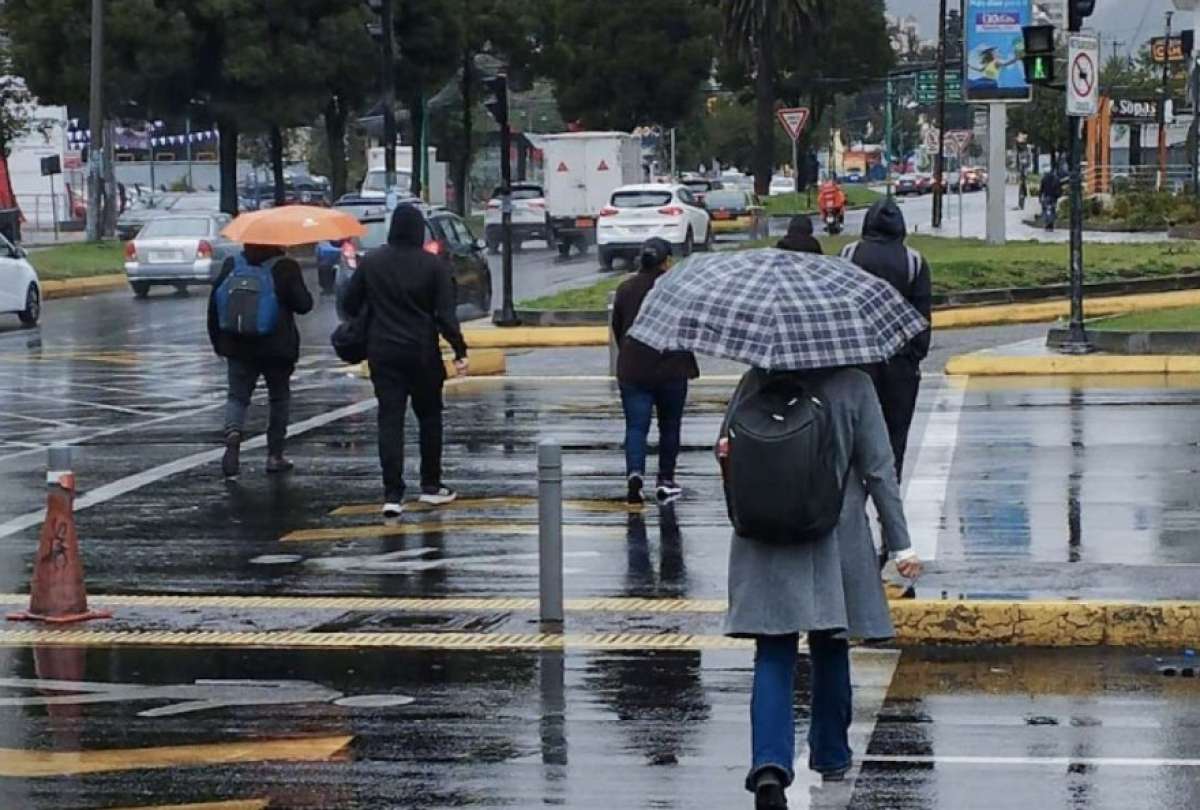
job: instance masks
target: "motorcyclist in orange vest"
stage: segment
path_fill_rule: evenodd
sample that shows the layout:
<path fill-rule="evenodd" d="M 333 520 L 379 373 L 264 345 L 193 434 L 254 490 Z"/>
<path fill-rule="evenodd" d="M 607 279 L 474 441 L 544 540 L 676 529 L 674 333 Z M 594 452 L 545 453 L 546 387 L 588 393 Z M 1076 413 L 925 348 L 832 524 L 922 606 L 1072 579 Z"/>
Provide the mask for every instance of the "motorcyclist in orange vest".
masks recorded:
<path fill-rule="evenodd" d="M 827 233 L 832 235 L 840 232 L 844 224 L 846 197 L 835 178 L 823 182 L 819 190 L 818 197 L 818 208 Z"/>

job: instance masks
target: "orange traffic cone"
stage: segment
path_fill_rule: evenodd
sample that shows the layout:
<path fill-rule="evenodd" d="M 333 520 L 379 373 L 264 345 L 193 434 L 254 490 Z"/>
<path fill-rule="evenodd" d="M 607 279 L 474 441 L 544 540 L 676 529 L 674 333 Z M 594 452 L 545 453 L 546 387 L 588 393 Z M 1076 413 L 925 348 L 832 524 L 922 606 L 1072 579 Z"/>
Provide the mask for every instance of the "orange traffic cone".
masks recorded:
<path fill-rule="evenodd" d="M 25 620 L 55 623 L 69 623 L 98 618 L 111 618 L 111 612 L 89 610 L 88 606 L 73 510 L 75 491 L 74 473 L 70 471 L 70 448 L 50 448 L 50 467 L 47 477 L 48 490 L 47 513 L 40 537 L 32 581 L 29 611 L 8 615 L 9 620 Z"/>

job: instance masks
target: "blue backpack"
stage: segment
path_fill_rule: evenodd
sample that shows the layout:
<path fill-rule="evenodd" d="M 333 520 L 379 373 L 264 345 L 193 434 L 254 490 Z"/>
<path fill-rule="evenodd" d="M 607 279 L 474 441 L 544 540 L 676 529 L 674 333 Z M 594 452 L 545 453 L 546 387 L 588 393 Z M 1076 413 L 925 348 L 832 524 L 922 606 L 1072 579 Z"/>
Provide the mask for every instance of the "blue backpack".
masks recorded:
<path fill-rule="evenodd" d="M 276 260 L 272 259 L 260 266 L 249 264 L 243 254 L 238 254 L 232 271 L 216 290 L 216 301 L 219 325 L 222 332 L 241 337 L 264 337 L 274 333 L 280 321 L 280 308 L 275 288 L 272 270 Z"/>

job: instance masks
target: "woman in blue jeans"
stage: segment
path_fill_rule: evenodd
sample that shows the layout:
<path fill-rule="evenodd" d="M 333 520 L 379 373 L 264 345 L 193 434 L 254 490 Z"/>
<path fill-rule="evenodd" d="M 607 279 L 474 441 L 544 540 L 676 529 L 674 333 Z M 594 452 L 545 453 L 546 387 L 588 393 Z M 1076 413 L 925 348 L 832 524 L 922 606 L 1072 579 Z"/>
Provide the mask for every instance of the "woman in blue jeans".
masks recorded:
<path fill-rule="evenodd" d="M 685 410 L 689 380 L 700 376 L 694 355 L 689 352 L 659 352 L 627 335 L 644 301 L 656 282 L 670 269 L 672 253 L 671 245 L 663 239 L 653 238 L 644 243 L 638 258 L 638 271 L 619 286 L 614 303 L 612 326 L 619 351 L 617 376 L 620 388 L 626 423 L 625 447 L 627 482 L 627 501 L 632 504 L 642 504 L 646 469 L 647 443 L 652 416 L 656 411 L 659 430 L 659 463 L 657 473 L 656 497 L 663 502 L 680 497 L 682 489 L 675 480 L 683 414 Z"/>
<path fill-rule="evenodd" d="M 885 541 L 903 576 L 917 577 L 921 565 L 911 547 L 887 429 L 871 378 L 862 370 L 846 368 L 800 373 L 751 370 L 743 377 L 730 406 L 731 414 L 739 401 L 767 384 L 780 385 L 780 373 L 794 378 L 798 389 L 816 398 L 829 410 L 834 468 L 848 470 L 839 522 L 830 534 L 815 542 L 771 543 L 734 534 L 729 567 L 729 609 L 725 631 L 731 636 L 756 639 L 756 653 L 751 707 L 752 759 L 745 787 L 755 794 L 757 810 L 779 810 L 787 806 L 785 790 L 793 781 L 795 756 L 794 679 L 801 634 L 806 634 L 812 677 L 807 767 L 830 781 L 842 780 L 853 763 L 847 734 L 853 714 L 848 639 L 884 640 L 894 635 L 866 513 L 866 500 L 869 494 L 880 516 Z M 728 436 L 728 418 L 721 435 Z"/>

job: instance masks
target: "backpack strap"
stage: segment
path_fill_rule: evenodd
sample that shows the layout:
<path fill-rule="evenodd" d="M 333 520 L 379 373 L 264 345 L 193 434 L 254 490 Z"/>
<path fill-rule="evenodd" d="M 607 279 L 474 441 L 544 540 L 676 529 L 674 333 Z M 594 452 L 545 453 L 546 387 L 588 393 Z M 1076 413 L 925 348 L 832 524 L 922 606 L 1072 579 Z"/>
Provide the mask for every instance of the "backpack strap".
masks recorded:
<path fill-rule="evenodd" d="M 921 254 L 917 251 L 906 246 L 908 262 L 908 282 L 910 287 L 914 284 L 924 260 Z"/>
<path fill-rule="evenodd" d="M 840 253 L 840 258 L 841 258 L 854 262 L 854 257 L 861 242 L 855 241 L 845 246 Z"/>

